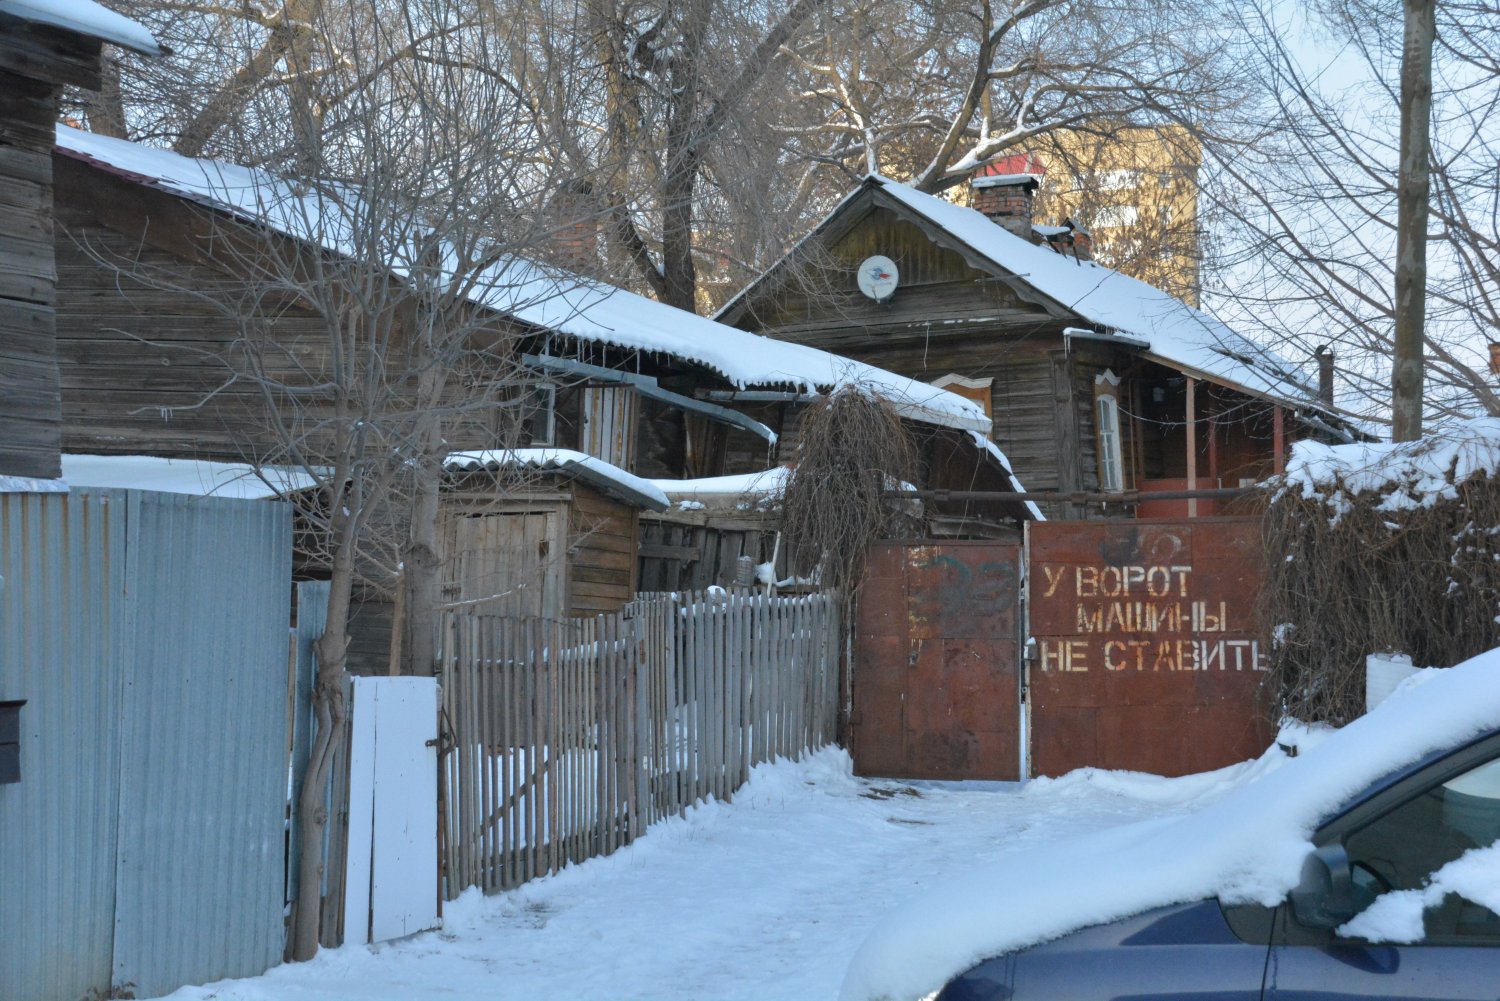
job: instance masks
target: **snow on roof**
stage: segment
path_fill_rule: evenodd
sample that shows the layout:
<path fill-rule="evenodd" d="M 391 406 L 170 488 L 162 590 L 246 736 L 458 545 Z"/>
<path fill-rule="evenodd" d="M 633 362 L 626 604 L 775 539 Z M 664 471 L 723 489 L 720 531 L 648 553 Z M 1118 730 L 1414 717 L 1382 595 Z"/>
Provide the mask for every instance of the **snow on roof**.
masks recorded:
<path fill-rule="evenodd" d="M 147 55 L 158 56 L 165 54 L 153 35 L 142 25 L 90 0 L 0 0 L 0 12 L 25 20 L 71 31 Z"/>
<path fill-rule="evenodd" d="M 495 267 L 473 296 L 475 301 L 539 327 L 557 331 L 579 339 L 626 349 L 664 354 L 711 369 L 738 388 L 783 386 L 818 393 L 856 384 L 887 400 L 901 415 L 920 422 L 962 430 L 990 431 L 991 423 L 978 404 L 936 387 L 821 350 L 749 333 L 633 293 L 515 257 Z M 350 212 L 308 185 L 296 185 L 256 170 L 211 160 L 195 160 L 174 153 L 58 125 L 57 145 L 64 153 L 94 162 L 133 178 L 344 253 L 352 253 L 352 239 L 346 222 Z"/>
<path fill-rule="evenodd" d="M 69 484 L 63 479 L 38 478 L 8 475 L 0 475 L 0 493 L 69 493 Z"/>
<path fill-rule="evenodd" d="M 653 510 L 664 510 L 671 505 L 666 495 L 652 482 L 595 457 L 573 450 L 554 448 L 524 448 L 518 449 L 473 450 L 450 453 L 443 464 L 448 471 L 463 472 L 508 469 L 554 470 L 575 476 L 620 499 Z"/>
<path fill-rule="evenodd" d="M 1042 179 L 1041 175 L 1030 173 L 1013 173 L 978 176 L 974 177 L 970 182 L 971 187 L 984 188 L 1014 185 L 1028 185 L 1032 187 L 1039 186 Z"/>
<path fill-rule="evenodd" d="M 61 457 L 63 480 L 73 487 L 118 488 L 148 490 L 168 493 L 246 499 L 268 499 L 315 487 L 315 479 L 302 470 L 290 467 L 255 467 L 250 464 L 140 456 L 66 454 Z"/>
<path fill-rule="evenodd" d="M 760 509 L 778 502 L 784 493 L 792 469 L 784 465 L 764 471 L 742 474 L 679 480 L 659 479 L 649 481 L 660 489 L 673 505 L 685 509 L 699 509 L 706 508 L 739 510 Z"/>
<path fill-rule="evenodd" d="M 1423 507 L 1458 498 L 1458 486 L 1476 475 L 1500 475 L 1500 416 L 1458 421 L 1434 430 L 1417 442 L 1326 445 L 1313 441 L 1296 442 L 1286 468 L 1286 489 L 1299 490 L 1303 498 L 1321 497 L 1338 510 L 1347 509 L 1351 496 L 1368 493 L 1386 494 L 1377 509 L 1392 511 Z"/>
<path fill-rule="evenodd" d="M 871 178 L 882 190 L 1003 270 L 1023 278 L 1026 283 L 1080 317 L 1107 330 L 1147 340 L 1151 346 L 1144 353 L 1168 365 L 1262 395 L 1316 407 L 1316 391 L 1293 364 L 1239 334 L 1204 311 L 1192 307 L 1164 291 L 1093 262 L 1080 262 L 1029 242 L 1000 227 L 979 212 L 883 178 Z"/>
<path fill-rule="evenodd" d="M 1450 669 L 1420 671 L 1371 712 L 1289 759 L 1273 747 L 1260 761 L 1231 767 L 1251 777 L 1242 787 L 1186 816 L 1145 821 L 1006 855 L 990 865 L 950 877 L 896 908 L 865 940 L 852 959 L 840 996 L 843 1001 L 916 1001 L 979 961 L 1162 906 L 1214 898 L 1230 903 L 1280 904 L 1297 882 L 1316 827 L 1376 781 L 1433 753 L 1456 747 L 1500 725 L 1500 652 L 1498 648 Z M 1082 772 L 1055 781 L 1092 781 L 1109 773 Z"/>
<path fill-rule="evenodd" d="M 1043 295 L 1108 333 L 1118 333 L 1150 343 L 1141 353 L 1170 367 L 1251 393 L 1306 407 L 1319 407 L 1315 387 L 1304 379 L 1299 367 L 1239 334 L 1215 318 L 1154 287 L 1093 262 L 1082 262 L 1014 235 L 979 212 L 924 193 L 874 173 L 841 201 L 812 232 L 817 233 L 863 191 L 873 188 L 881 190 L 995 266 L 998 271 L 1015 275 Z M 718 315 L 728 313 L 754 287 L 753 283 L 730 300 Z"/>

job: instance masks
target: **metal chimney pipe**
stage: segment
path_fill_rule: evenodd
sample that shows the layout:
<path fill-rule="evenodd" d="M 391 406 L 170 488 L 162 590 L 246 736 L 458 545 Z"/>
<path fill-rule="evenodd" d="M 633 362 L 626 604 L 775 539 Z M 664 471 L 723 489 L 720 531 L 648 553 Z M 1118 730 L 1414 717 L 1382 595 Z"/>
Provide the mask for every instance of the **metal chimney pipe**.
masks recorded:
<path fill-rule="evenodd" d="M 1325 345 L 1316 349 L 1315 353 L 1318 363 L 1319 376 L 1318 381 L 1318 398 L 1322 403 L 1331 408 L 1334 403 L 1334 364 L 1335 356 L 1331 346 Z"/>

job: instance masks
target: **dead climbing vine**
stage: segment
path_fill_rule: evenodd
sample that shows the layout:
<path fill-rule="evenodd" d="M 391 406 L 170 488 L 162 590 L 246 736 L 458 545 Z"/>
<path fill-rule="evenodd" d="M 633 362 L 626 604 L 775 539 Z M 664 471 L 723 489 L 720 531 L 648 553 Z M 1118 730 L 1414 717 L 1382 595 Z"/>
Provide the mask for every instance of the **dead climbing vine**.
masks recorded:
<path fill-rule="evenodd" d="M 1263 621 L 1272 635 L 1269 687 L 1281 712 L 1303 720 L 1342 724 L 1364 712 L 1366 654 L 1385 651 L 1405 652 L 1420 666 L 1451 666 L 1500 643 L 1500 482 L 1481 474 L 1456 485 L 1455 496 L 1430 504 L 1390 505 L 1382 492 L 1348 493 L 1339 481 L 1316 492 L 1282 489 L 1269 505 L 1265 516 L 1266 552 L 1272 554 L 1261 599 Z"/>
<path fill-rule="evenodd" d="M 856 385 L 841 389 L 808 407 L 799 422 L 797 459 L 783 496 L 783 539 L 795 568 L 812 575 L 821 586 L 851 596 L 863 569 L 865 556 L 871 543 L 898 533 L 907 516 L 900 504 L 882 496 L 887 487 L 913 480 L 918 464 L 917 451 L 910 432 L 890 405 Z"/>

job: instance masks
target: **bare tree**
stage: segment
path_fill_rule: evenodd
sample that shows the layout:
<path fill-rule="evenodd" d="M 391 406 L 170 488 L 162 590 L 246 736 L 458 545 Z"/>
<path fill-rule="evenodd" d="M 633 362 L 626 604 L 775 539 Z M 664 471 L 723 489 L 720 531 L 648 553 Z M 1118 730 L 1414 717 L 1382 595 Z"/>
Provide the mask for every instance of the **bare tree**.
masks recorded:
<path fill-rule="evenodd" d="M 1423 333 L 1426 301 L 1427 241 L 1429 193 L 1430 121 L 1432 106 L 1432 62 L 1436 0 L 1403 0 L 1404 32 L 1400 87 L 1400 129 L 1397 205 L 1397 255 L 1394 286 L 1395 311 L 1392 389 L 1393 441 L 1412 441 L 1421 437 L 1423 400 Z"/>
<path fill-rule="evenodd" d="M 1154 125 L 1180 118 L 1202 123 L 1239 97 L 1231 75 L 1217 58 L 1220 49 L 1199 5 L 1095 2 L 1091 0 L 969 0 L 914 6 L 905 19 L 891 17 L 885 5 L 857 0 L 826 17 L 820 34 L 800 50 L 798 64 L 808 79 L 801 96 L 822 109 L 821 131 L 838 138 L 821 152 L 866 171 L 889 171 L 927 192 L 938 192 L 963 181 L 979 166 L 1007 152 L 1024 152 L 1051 132 L 1097 129 L 1102 134 L 1130 125 Z"/>
<path fill-rule="evenodd" d="M 468 14 L 445 0 L 399 7 L 342 5 L 337 25 L 323 23 L 329 8 L 313 6 L 298 29 L 328 39 L 359 23 L 361 44 L 343 49 L 337 70 L 319 78 L 341 96 L 324 110 L 293 102 L 286 111 L 312 119 L 286 126 L 305 174 L 204 172 L 204 197 L 215 206 L 204 238 L 226 279 L 215 287 L 184 286 L 173 273 L 148 273 L 128 260 L 112 262 L 134 278 L 212 302 L 235 335 L 217 358 L 225 373 L 222 385 L 205 394 L 202 406 L 218 406 L 229 386 L 253 386 L 243 454 L 260 466 L 291 466 L 316 485 L 315 499 L 299 511 L 330 584 L 325 631 L 315 644 L 317 671 L 313 703 L 317 727 L 296 811 L 302 835 L 290 955 L 305 961 L 319 948 L 326 786 L 347 717 L 345 690 L 352 602 L 362 590 L 404 595 L 409 660 L 418 673 L 432 673 L 442 595 L 439 499 L 447 453 L 454 447 L 513 447 L 528 404 L 516 386 L 525 376 L 516 345 L 527 332 L 509 317 L 571 284 L 530 259 L 548 234 L 535 207 L 551 186 L 547 155 L 537 146 L 528 105 L 504 76 L 485 69 L 502 61 L 503 33 L 442 31 Z M 289 311 L 316 321 L 291 340 L 282 321 Z M 295 48 L 280 57 L 292 77 L 300 74 Z"/>
<path fill-rule="evenodd" d="M 1214 296 L 1225 311 L 1241 310 L 1246 326 L 1292 346 L 1286 354 L 1305 357 L 1317 343 L 1336 347 L 1344 380 L 1339 401 L 1351 410 L 1379 420 L 1389 420 L 1399 301 L 1396 292 L 1401 185 L 1400 39 L 1390 28 L 1402 18 L 1396 0 L 1335 0 L 1324 7 L 1318 24 L 1324 49 L 1343 54 L 1342 72 L 1305 68 L 1285 41 L 1289 29 L 1268 10 L 1248 11 L 1242 65 L 1258 75 L 1263 99 L 1244 119 L 1241 143 L 1206 147 L 1214 182 L 1207 188 L 1218 218 Z M 1429 222 L 1417 228 L 1427 255 L 1425 293 L 1406 305 L 1422 307 L 1423 412 L 1428 419 L 1482 412 L 1500 415 L 1500 396 L 1487 369 L 1486 342 L 1500 330 L 1500 245 L 1497 241 L 1496 163 L 1500 163 L 1500 8 L 1488 0 L 1437 5 L 1431 122 Z"/>

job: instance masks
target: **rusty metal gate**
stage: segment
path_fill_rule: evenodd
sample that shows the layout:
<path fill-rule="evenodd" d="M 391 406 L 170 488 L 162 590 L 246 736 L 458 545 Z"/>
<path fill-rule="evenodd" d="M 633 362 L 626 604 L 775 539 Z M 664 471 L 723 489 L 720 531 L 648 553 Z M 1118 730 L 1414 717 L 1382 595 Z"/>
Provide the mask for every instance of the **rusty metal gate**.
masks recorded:
<path fill-rule="evenodd" d="M 1008 542 L 945 542 L 937 543 L 881 543 L 872 548 L 858 602 L 850 732 L 851 752 L 858 774 L 909 778 L 1014 780 L 1020 778 L 1020 546 Z"/>
<path fill-rule="evenodd" d="M 1252 518 L 1205 518 L 1173 521 L 1030 523 L 1028 529 L 1029 700 L 1032 774 L 1053 776 L 1084 765 L 1178 775 L 1221 767 L 1259 754 L 1271 739 L 1258 704 L 1268 651 L 1254 616 L 1256 594 L 1262 574 L 1259 521 Z"/>
<path fill-rule="evenodd" d="M 856 771 L 863 775 L 940 779 L 1018 779 L 1023 775 L 1055 775 L 1084 766 L 1178 775 L 1217 768 L 1258 755 L 1271 740 L 1261 699 L 1268 649 L 1254 614 L 1262 561 L 1258 519 L 1216 517 L 1199 519 L 1029 523 L 1024 557 L 1027 603 L 1021 605 L 1021 547 L 999 542 L 884 543 L 872 548 L 858 603 L 849 738 Z"/>

